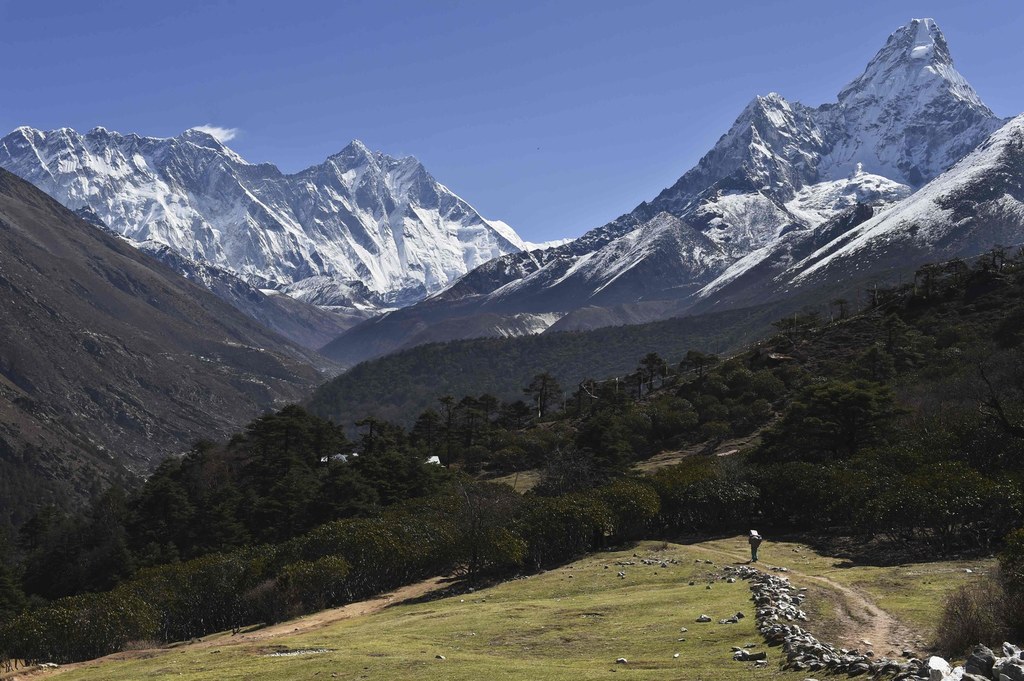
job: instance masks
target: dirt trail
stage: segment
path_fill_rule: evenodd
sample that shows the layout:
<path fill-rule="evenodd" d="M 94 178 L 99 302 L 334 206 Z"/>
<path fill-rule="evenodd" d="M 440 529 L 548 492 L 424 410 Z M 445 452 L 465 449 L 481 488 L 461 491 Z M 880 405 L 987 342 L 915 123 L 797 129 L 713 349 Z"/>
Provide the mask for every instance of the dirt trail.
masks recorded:
<path fill-rule="evenodd" d="M 266 627 L 244 631 L 236 635 L 225 633 L 214 634 L 190 643 L 186 642 L 151 648 L 125 651 L 89 661 L 64 665 L 56 669 L 32 669 L 9 676 L 0 677 L 6 680 L 49 677 L 70 670 L 86 668 L 107 662 L 154 657 L 169 650 L 184 647 L 191 649 L 245 645 L 316 631 L 341 621 L 377 613 L 389 606 L 415 599 L 444 588 L 446 584 L 444 577 L 435 577 L 417 583 L 399 588 L 390 593 L 371 599 L 316 613 L 294 620 Z"/>
<path fill-rule="evenodd" d="M 807 574 L 787 565 L 786 576 L 793 577 L 803 586 L 818 585 L 838 595 L 837 609 L 840 631 L 838 638 L 834 643 L 843 647 L 870 648 L 877 654 L 897 658 L 902 651 L 915 648 L 914 642 L 917 636 L 909 627 L 881 608 L 865 593 L 824 576 Z M 747 564 L 748 554 L 706 546 L 692 545 L 688 548 L 722 556 L 737 564 Z"/>

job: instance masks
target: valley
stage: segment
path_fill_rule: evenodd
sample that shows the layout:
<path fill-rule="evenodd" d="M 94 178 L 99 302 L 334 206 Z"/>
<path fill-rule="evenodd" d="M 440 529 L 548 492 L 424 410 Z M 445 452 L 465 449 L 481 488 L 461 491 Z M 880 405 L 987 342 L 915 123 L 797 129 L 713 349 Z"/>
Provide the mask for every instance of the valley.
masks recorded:
<path fill-rule="evenodd" d="M 692 9 L 668 40 L 647 39 L 665 28 L 633 8 L 591 6 L 538 46 L 559 6 L 525 27 L 530 7 L 403 5 L 396 15 L 360 22 L 353 7 L 311 1 L 301 23 L 248 9 L 214 23 L 182 6 L 123 27 L 102 6 L 48 20 L 47 31 L 11 29 L 12 42 L 34 40 L 32 66 L 7 75 L 15 83 L 60 54 L 62 69 L 10 96 L 36 124 L 1 114 L 0 259 L 0 678 L 179 679 L 768 679 L 814 681 L 841 676 L 908 681 L 1018 681 L 1024 672 L 1024 440 L 1024 114 L 997 115 L 978 92 L 1005 106 L 1014 90 L 976 65 L 994 48 L 956 23 L 950 29 L 971 59 L 962 74 L 935 19 L 900 19 L 878 49 L 863 52 L 863 21 L 831 20 L 849 7 L 806 9 L 830 28 L 827 58 L 807 51 L 823 39 L 757 7 Z M 714 48 L 692 57 L 704 15 L 717 17 Z M 192 125 L 222 106 L 244 124 Z M 439 179 L 442 175 L 480 195 L 482 212 Z M 764 86 L 768 78 L 818 104 L 805 103 Z M 128 43 L 147 45 L 147 59 L 125 58 Z M 523 215 L 564 230 L 540 235 Z M 1005 33 L 1009 21 L 988 21 L 984 34 Z M 589 40 L 585 26 L 605 26 L 606 38 Z"/>

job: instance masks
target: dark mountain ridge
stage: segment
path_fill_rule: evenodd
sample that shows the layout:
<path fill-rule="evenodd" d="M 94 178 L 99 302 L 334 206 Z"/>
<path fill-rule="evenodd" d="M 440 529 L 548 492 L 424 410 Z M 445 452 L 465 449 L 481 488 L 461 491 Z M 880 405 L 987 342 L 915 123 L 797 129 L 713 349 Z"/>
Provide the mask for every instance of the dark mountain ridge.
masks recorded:
<path fill-rule="evenodd" d="M 23 519 L 41 503 L 71 504 L 114 479 L 144 473 L 165 456 L 184 451 L 195 438 L 225 436 L 263 410 L 303 398 L 321 378 L 314 365 L 323 361 L 272 333 L 209 293 L 121 240 L 85 222 L 33 186 L 0 169 L 0 481 L 0 517 Z"/>

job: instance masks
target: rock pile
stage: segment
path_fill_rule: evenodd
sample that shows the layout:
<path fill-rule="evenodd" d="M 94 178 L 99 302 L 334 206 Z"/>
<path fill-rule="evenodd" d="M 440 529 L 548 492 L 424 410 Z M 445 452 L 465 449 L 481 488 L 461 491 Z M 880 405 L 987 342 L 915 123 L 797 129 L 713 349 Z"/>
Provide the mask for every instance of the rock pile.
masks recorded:
<path fill-rule="evenodd" d="M 952 667 L 946 660 L 938 657 L 930 658 L 928 664 L 930 674 L 929 681 L 1024 681 L 1024 661 L 1021 648 L 1005 642 L 1002 647 L 1003 656 L 999 657 L 990 649 L 983 645 L 976 646 L 963 666 Z"/>
<path fill-rule="evenodd" d="M 727 566 L 724 573 L 749 581 L 755 604 L 757 628 L 769 644 L 782 646 L 786 661 L 784 667 L 800 671 L 821 671 L 852 676 L 867 674 L 877 677 L 891 677 L 895 679 L 928 679 L 934 681 L 927 662 L 917 659 L 902 661 L 883 658 L 875 659 L 872 654 L 837 647 L 819 641 L 795 622 L 808 620 L 806 614 L 800 607 L 804 599 L 804 592 L 791 586 L 788 578 L 746 566 Z"/>

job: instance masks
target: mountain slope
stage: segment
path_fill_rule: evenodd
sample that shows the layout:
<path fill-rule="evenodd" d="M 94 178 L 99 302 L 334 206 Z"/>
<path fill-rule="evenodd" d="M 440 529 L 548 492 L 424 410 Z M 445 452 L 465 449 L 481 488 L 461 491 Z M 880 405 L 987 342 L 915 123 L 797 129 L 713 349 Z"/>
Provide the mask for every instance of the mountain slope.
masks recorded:
<path fill-rule="evenodd" d="M 168 246 L 150 242 L 135 244 L 143 252 L 152 256 L 176 272 L 207 289 L 215 295 L 267 328 L 304 348 L 317 349 L 344 331 L 372 315 L 372 311 L 349 307 L 331 308 L 310 303 L 297 296 L 289 295 L 270 289 L 258 289 L 228 271 L 190 259 L 175 252 Z"/>
<path fill-rule="evenodd" d="M 836 101 L 814 108 L 788 101 L 776 93 L 755 98 L 698 164 L 653 200 L 563 246 L 535 253 L 515 253 L 486 263 L 427 301 L 353 328 L 323 349 L 329 356 L 347 364 L 413 344 L 426 327 L 443 324 L 460 338 L 480 331 L 486 315 L 545 314 L 563 319 L 555 328 L 589 328 L 588 324 L 611 324 L 681 313 L 695 302 L 695 293 L 718 279 L 738 263 L 749 269 L 804 233 L 813 242 L 816 230 L 862 202 L 882 212 L 943 172 L 1003 124 L 955 69 L 945 39 L 933 20 L 916 18 L 893 33 L 858 78 L 841 90 Z M 646 243 L 651 224 L 669 219 L 674 221 L 678 250 L 632 247 Z M 642 286 L 635 277 L 614 277 L 616 272 L 645 272 Z"/>
<path fill-rule="evenodd" d="M 649 352 L 657 353 L 671 362 L 677 362 L 690 350 L 718 353 L 734 351 L 766 335 L 781 314 L 771 305 L 624 326 L 606 326 L 589 331 L 465 339 L 442 343 L 424 334 L 423 344 L 362 363 L 317 388 L 307 405 L 313 413 L 349 427 L 357 420 L 369 416 L 408 425 L 426 408 L 435 408 L 443 395 L 465 396 L 488 393 L 508 402 L 523 398 L 523 389 L 537 373 L 550 372 L 570 394 L 583 379 L 603 379 L 635 373 L 638 361 Z"/>
<path fill-rule="evenodd" d="M 45 132 L 22 126 L 0 140 L 0 165 L 38 186 L 70 209 L 87 207 L 113 230 L 136 242 L 157 242 L 185 257 L 235 273 L 257 288 L 281 287 L 318 275 L 342 281 L 361 282 L 393 303 L 408 304 L 440 288 L 493 257 L 523 250 L 524 244 L 506 223 L 486 221 L 468 204 L 437 181 L 412 157 L 398 159 L 372 152 L 356 140 L 323 163 L 289 176 L 270 164 L 250 164 L 209 134 L 195 129 L 168 139 L 123 135 L 98 127 L 83 135 L 67 128 Z"/>
<path fill-rule="evenodd" d="M 0 170 L 0 367 L 0 480 L 20 482 L 0 496 L 0 516 L 15 514 L 21 520 L 42 502 L 64 504 L 115 478 L 144 471 L 167 454 L 184 451 L 195 438 L 223 437 L 261 411 L 303 397 L 319 380 L 314 356 L 287 343 L 204 290 L 113 236 L 79 219 L 40 191 L 6 171 Z"/>
<path fill-rule="evenodd" d="M 892 209 L 866 222 L 815 252 L 789 272 L 790 280 L 803 286 L 812 286 L 816 281 L 841 279 L 853 268 L 860 272 L 881 270 L 910 263 L 977 255 L 998 244 L 1009 245 L 1024 243 L 1024 119 L 1024 114 L 1012 120 L 950 170 Z"/>

